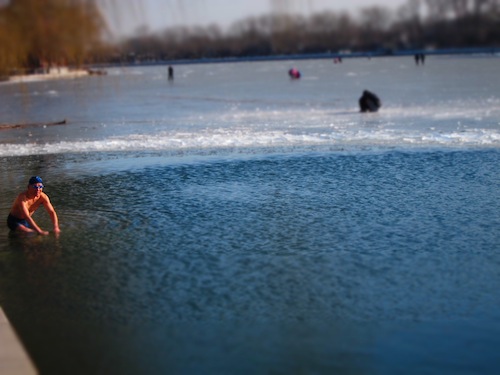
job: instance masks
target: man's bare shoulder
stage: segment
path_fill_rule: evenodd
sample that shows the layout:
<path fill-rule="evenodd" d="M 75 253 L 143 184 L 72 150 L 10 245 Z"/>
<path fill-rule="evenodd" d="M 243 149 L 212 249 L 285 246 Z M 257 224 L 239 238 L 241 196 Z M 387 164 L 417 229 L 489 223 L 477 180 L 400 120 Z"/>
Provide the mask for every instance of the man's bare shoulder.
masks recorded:
<path fill-rule="evenodd" d="M 19 194 L 18 195 L 16 199 L 16 202 L 22 202 L 27 200 L 28 199 L 26 193 L 27 192 L 22 192 Z"/>
<path fill-rule="evenodd" d="M 23 192 L 18 195 L 18 196 L 16 200 L 16 203 L 21 204 L 26 204 L 29 206 L 42 204 L 50 201 L 48 197 L 45 193 L 42 192 L 38 198 L 36 197 L 28 197 L 27 192 Z"/>

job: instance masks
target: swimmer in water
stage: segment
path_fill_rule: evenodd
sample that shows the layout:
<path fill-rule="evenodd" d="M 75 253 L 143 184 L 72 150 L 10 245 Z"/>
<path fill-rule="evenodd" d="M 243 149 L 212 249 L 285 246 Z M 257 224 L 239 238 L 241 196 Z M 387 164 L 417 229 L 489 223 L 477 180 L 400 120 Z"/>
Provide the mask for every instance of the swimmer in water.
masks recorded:
<path fill-rule="evenodd" d="M 52 220 L 54 233 L 59 235 L 60 231 L 58 217 L 55 210 L 52 205 L 48 196 L 44 193 L 42 191 L 44 187 L 41 178 L 37 176 L 34 176 L 30 178 L 26 191 L 19 194 L 14 203 L 7 218 L 7 225 L 12 231 L 26 233 L 37 233 L 43 235 L 47 235 L 50 233 L 41 229 L 32 218 L 33 214 L 42 204 Z"/>

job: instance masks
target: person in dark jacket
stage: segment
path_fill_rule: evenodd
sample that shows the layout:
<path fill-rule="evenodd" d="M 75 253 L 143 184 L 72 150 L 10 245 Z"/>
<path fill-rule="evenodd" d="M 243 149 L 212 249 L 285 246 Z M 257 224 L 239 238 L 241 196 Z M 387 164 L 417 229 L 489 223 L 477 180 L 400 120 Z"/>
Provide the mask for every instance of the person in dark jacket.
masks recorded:
<path fill-rule="evenodd" d="M 359 100 L 360 112 L 377 112 L 378 110 L 381 106 L 381 102 L 377 95 L 367 90 L 364 90 L 362 96 Z"/>

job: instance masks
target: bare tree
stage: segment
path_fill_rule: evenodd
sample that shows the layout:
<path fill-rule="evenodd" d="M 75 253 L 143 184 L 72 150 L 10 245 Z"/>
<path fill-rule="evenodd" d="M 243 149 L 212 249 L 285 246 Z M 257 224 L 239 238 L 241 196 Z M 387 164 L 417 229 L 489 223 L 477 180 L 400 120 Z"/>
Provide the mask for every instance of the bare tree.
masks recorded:
<path fill-rule="evenodd" d="M 3 70 L 15 68 L 35 69 L 41 66 L 62 65 L 81 65 L 89 55 L 92 48 L 100 44 L 100 38 L 106 27 L 96 3 L 91 0 L 47 0 L 43 1 L 33 0 L 11 0 L 9 4 L 0 9 L 0 22 L 6 27 L 1 30 L 9 30 L 9 41 L 0 44 L 1 56 L 5 56 L 0 62 L 3 66 Z M 0 38 L 5 34 L 0 31 Z"/>

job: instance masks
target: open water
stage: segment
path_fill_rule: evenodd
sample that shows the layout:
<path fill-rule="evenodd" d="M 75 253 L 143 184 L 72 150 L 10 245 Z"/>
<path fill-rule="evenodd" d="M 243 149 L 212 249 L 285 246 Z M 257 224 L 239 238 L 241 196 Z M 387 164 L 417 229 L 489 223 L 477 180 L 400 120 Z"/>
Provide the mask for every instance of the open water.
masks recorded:
<path fill-rule="evenodd" d="M 106 76 L 0 85 L 1 123 L 22 124 L 68 120 L 66 125 L 31 126 L 0 130 L 1 210 L 6 217 L 16 194 L 25 188 L 30 175 L 41 175 L 61 221 L 61 236 L 17 238 L 5 227 L 0 232 L 0 302 L 41 374 L 498 374 L 500 370 L 500 122 L 500 59 L 493 56 L 427 58 L 425 66 L 416 66 L 411 58 L 346 59 L 341 65 L 325 60 L 185 65 L 175 65 L 175 81 L 167 82 L 167 66 L 110 68 Z M 378 114 L 359 114 L 356 102 L 365 88 L 378 93 L 384 105 Z M 43 228 L 52 229 L 46 213 L 41 210 L 34 215 Z M 291 66 L 298 66 L 303 78 L 291 82 L 286 73 Z"/>

